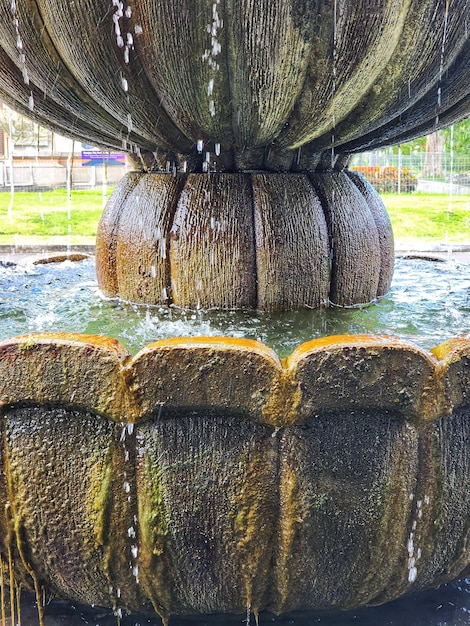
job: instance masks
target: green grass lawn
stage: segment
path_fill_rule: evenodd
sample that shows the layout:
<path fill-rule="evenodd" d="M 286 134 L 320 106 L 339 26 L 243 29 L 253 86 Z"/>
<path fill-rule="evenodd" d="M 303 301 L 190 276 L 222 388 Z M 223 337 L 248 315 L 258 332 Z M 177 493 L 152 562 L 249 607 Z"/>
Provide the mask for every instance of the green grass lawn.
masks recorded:
<path fill-rule="evenodd" d="M 0 244 L 56 243 L 63 242 L 65 236 L 68 243 L 94 243 L 97 226 L 102 210 L 102 195 L 101 189 L 73 191 L 70 206 L 70 220 L 66 189 L 43 192 L 16 192 L 10 216 L 8 210 L 10 202 L 10 192 L 0 192 Z M 442 242 L 459 243 L 470 243 L 470 195 L 453 197 L 437 194 L 383 194 L 382 197 L 391 219 L 397 243 L 407 245 Z M 108 188 L 108 197 L 113 189 Z"/>
<path fill-rule="evenodd" d="M 422 242 L 431 242 L 470 243 L 470 195 L 455 195 L 451 198 L 444 194 L 382 194 L 382 198 L 386 207 L 391 220 L 396 240 L 404 243 L 417 241 Z"/>
<path fill-rule="evenodd" d="M 71 243 L 94 243 L 98 222 L 102 213 L 103 203 L 102 190 L 98 188 L 94 190 L 73 190 L 71 197 L 70 207 L 65 189 L 41 192 L 15 192 L 13 204 L 9 213 L 10 197 L 10 192 L 0 192 L 0 244 L 40 242 L 49 243 L 68 237 Z M 107 192 L 108 198 L 112 191 L 110 187 Z"/>

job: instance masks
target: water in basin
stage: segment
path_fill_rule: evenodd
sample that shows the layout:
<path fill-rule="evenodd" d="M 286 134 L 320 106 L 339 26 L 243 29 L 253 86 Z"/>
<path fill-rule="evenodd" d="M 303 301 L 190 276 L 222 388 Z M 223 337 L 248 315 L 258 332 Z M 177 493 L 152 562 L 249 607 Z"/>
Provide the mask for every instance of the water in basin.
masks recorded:
<path fill-rule="evenodd" d="M 97 286 L 93 258 L 85 261 L 11 267 L 0 267 L 0 339 L 32 332 L 76 332 L 107 335 L 119 339 L 133 354 L 150 341 L 179 336 L 211 336 L 220 335 L 258 339 L 274 349 L 281 356 L 286 356 L 304 341 L 327 335 L 351 333 L 365 333 L 388 334 L 411 340 L 427 350 L 449 338 L 470 331 L 470 274 L 468 267 L 453 260 L 438 262 L 420 259 L 398 259 L 391 292 L 377 303 L 353 309 L 333 308 L 271 314 L 251 311 L 183 311 L 176 308 L 138 306 L 102 297 Z"/>

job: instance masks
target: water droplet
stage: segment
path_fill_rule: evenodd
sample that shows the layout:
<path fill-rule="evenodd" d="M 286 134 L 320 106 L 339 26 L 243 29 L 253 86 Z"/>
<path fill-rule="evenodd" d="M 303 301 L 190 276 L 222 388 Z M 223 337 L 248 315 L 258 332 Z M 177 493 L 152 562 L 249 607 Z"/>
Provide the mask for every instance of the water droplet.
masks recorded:
<path fill-rule="evenodd" d="M 417 568 L 415 567 L 411 567 L 413 568 L 410 568 L 408 576 L 408 581 L 411 583 L 415 581 L 417 577 Z"/>

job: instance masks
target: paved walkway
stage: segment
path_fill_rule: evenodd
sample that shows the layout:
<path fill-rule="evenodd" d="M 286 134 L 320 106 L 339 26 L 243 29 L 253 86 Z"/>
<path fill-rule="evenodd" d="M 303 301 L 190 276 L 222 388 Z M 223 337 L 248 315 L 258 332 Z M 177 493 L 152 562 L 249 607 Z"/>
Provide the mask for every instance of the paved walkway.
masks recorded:
<path fill-rule="evenodd" d="M 30 262 L 37 263 L 45 263 L 48 259 L 52 262 L 62 261 L 67 259 L 78 260 L 85 256 L 94 254 L 94 245 L 78 245 L 66 246 L 54 245 L 50 246 L 42 245 L 16 247 L 12 246 L 0 245 L 0 264 L 6 265 Z M 462 263 L 470 264 L 470 244 L 462 245 L 436 244 L 410 247 L 397 241 L 395 253 L 397 257 L 410 257 L 425 258 L 431 260 L 455 260 Z"/>

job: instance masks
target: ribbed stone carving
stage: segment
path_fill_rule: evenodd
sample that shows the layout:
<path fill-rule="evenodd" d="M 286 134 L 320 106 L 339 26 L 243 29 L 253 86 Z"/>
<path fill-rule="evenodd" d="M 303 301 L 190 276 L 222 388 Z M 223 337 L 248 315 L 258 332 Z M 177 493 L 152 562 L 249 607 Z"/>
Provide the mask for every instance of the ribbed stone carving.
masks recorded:
<path fill-rule="evenodd" d="M 138 612 L 155 610 L 165 619 L 172 614 L 260 611 L 282 612 L 298 609 L 341 609 L 382 602 L 463 576 L 469 571 L 470 457 L 468 450 L 470 341 L 466 338 L 450 340 L 429 353 L 399 339 L 364 335 L 328 337 L 300 345 L 282 364 L 273 351 L 254 340 L 204 338 L 163 340 L 149 345 L 133 358 L 115 340 L 82 335 L 45 334 L 7 340 L 0 344 L 1 459 L 0 488 L 1 558 L 17 582 L 73 600 Z"/>
<path fill-rule="evenodd" d="M 365 194 L 379 213 L 368 238 L 363 235 L 372 225 L 341 173 L 354 153 L 408 140 L 459 121 L 470 114 L 470 48 L 468 43 L 469 1 L 349 0 L 322 3 L 299 0 L 136 0 L 132 3 L 107 0 L 82 0 L 79 5 L 61 0 L 0 0 L 0 99 L 62 133 L 102 147 L 126 150 L 143 171 L 174 173 L 175 182 L 151 182 L 142 175 L 141 196 L 125 198 L 129 183 L 125 181 L 106 211 L 98 239 L 98 260 L 103 290 L 112 292 L 106 274 L 122 297 L 145 302 L 175 301 L 184 306 L 287 308 L 324 305 L 328 298 L 335 304 L 351 305 L 377 298 L 390 282 L 393 246 L 385 213 L 372 189 Z M 170 249 L 170 265 L 152 262 L 162 248 L 162 236 L 172 218 L 181 219 L 181 236 Z M 315 194 L 319 194 L 323 212 L 330 217 L 327 247 Z M 331 287 L 325 294 L 325 274 L 333 249 Z M 214 214 L 222 226 L 216 241 L 212 224 Z M 111 235 L 122 212 L 118 239 Z M 316 191 L 308 190 L 306 174 Z M 155 276 L 147 274 L 154 264 Z"/>

